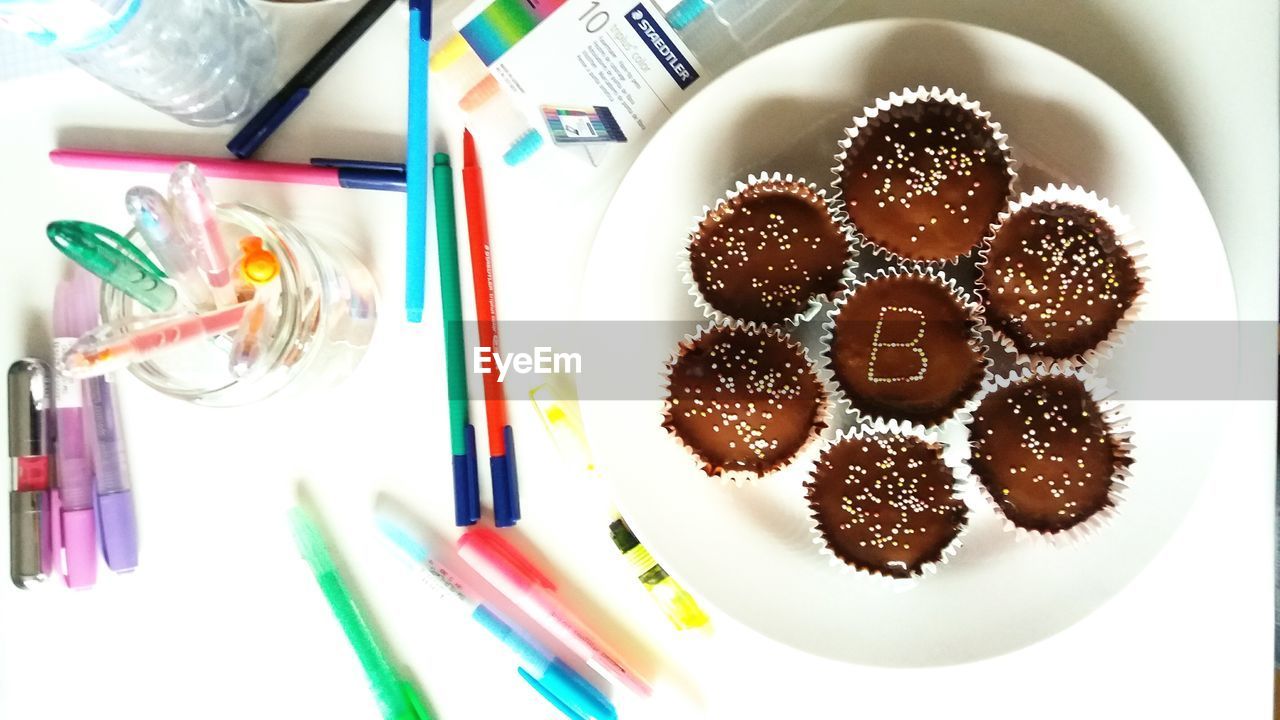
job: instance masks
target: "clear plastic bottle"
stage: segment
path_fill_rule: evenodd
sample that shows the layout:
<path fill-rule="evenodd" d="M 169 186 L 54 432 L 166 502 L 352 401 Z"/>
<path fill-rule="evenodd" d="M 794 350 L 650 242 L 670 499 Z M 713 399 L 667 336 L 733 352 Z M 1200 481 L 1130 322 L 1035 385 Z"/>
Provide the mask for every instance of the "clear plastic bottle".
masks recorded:
<path fill-rule="evenodd" d="M 258 107 L 272 81 L 276 57 L 275 42 L 263 18 L 243 0 L 0 0 L 0 26 L 25 34 L 36 43 L 52 49 L 97 78 L 145 104 L 194 126 L 217 126 L 233 122 Z"/>

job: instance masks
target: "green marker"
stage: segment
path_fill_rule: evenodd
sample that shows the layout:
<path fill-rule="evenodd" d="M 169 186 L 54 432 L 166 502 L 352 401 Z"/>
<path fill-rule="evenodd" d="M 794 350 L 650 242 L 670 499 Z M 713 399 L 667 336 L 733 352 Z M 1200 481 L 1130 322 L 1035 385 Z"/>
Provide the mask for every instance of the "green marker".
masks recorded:
<path fill-rule="evenodd" d="M 164 281 L 165 275 L 147 256 L 114 231 L 96 224 L 76 221 L 56 221 L 47 226 L 47 237 L 62 253 L 107 283 L 117 288 L 153 311 L 161 312 L 171 309 L 177 300 L 176 290 Z"/>
<path fill-rule="evenodd" d="M 409 681 L 401 676 L 391 665 L 386 654 L 362 616 L 360 609 L 344 584 L 322 535 L 314 522 L 303 507 L 296 507 L 290 511 L 289 517 L 296 544 L 307 562 L 366 673 L 370 687 L 385 720 L 433 720 L 431 715 Z"/>
<path fill-rule="evenodd" d="M 480 519 L 479 487 L 474 428 L 469 422 L 465 350 L 463 334 L 453 179 L 449 156 L 443 152 L 434 155 L 432 182 L 434 195 L 441 293 L 441 305 L 445 344 L 454 485 L 455 521 L 458 526 L 472 525 Z"/>

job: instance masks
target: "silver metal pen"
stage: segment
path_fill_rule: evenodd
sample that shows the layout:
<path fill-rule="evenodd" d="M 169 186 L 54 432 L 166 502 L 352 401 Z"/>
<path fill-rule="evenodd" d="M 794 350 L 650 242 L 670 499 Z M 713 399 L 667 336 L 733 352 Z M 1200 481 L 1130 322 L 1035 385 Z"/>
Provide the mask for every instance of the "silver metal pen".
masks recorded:
<path fill-rule="evenodd" d="M 12 486 L 10 494 L 10 522 L 11 578 L 19 588 L 28 588 L 46 579 L 52 573 L 54 556 L 51 531 L 54 520 L 50 515 L 49 494 L 52 475 L 52 372 L 43 361 L 28 358 L 15 362 L 8 371 L 9 449 L 12 465 Z"/>

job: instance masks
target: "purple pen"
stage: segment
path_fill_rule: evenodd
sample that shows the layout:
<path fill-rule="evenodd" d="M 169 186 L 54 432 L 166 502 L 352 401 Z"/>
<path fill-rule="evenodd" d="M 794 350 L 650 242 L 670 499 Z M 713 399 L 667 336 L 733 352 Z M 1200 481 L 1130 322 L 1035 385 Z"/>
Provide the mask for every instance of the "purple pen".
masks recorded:
<path fill-rule="evenodd" d="M 84 409 L 84 383 L 59 372 L 55 377 L 57 495 L 60 502 L 60 510 L 54 509 L 53 527 L 60 529 L 61 547 L 64 560 L 63 573 L 68 586 L 74 588 L 91 587 L 97 580 L 97 532 L 94 509 L 94 485 Z M 53 320 L 55 357 L 61 357 L 79 337 L 96 327 L 99 315 L 97 303 L 98 281 L 84 270 L 76 269 L 73 278 L 60 282 L 55 292 Z"/>
<path fill-rule="evenodd" d="M 118 419 L 112 383 L 107 377 L 96 377 L 87 381 L 91 411 L 85 424 L 88 429 L 97 484 L 99 518 L 104 557 L 108 566 L 117 573 L 133 571 L 138 565 L 138 545 L 136 517 L 123 444 L 119 434 Z"/>

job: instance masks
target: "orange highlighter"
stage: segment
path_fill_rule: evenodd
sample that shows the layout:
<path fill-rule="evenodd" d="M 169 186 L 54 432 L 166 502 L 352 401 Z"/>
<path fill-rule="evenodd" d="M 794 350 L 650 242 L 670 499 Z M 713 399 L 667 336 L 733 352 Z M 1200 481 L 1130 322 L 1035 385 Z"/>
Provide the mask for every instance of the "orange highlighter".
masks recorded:
<path fill-rule="evenodd" d="M 458 541 L 458 555 L 496 590 L 594 670 L 610 681 L 643 697 L 651 696 L 653 690 L 641 676 L 624 665 L 617 654 L 575 616 L 559 599 L 554 583 L 527 558 L 497 532 L 487 528 L 472 528 L 465 532 Z"/>
<path fill-rule="evenodd" d="M 491 358 L 499 353 L 496 304 L 494 292 L 482 173 L 477 161 L 474 139 L 469 131 L 464 131 L 464 157 L 462 176 L 469 240 L 473 286 L 480 348 L 487 348 Z M 521 516 L 513 434 L 506 415 L 506 403 L 503 385 L 497 373 L 489 372 L 483 375 L 483 381 L 495 525 L 499 527 L 514 526 Z"/>

